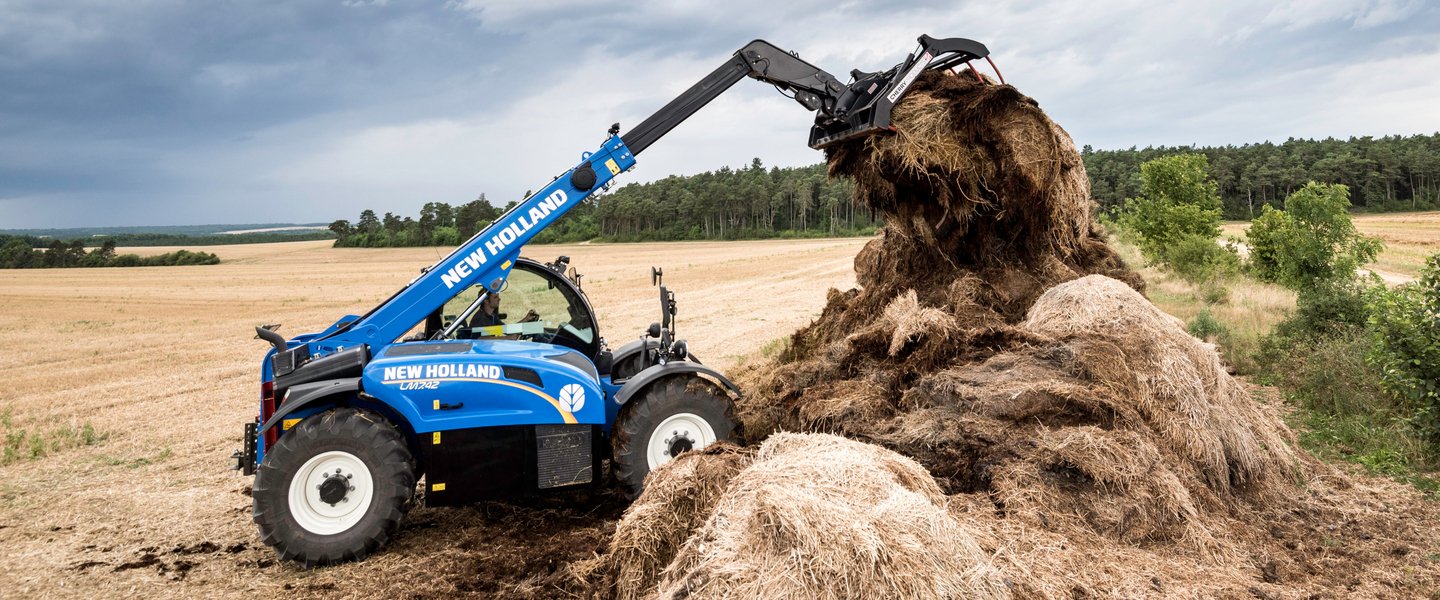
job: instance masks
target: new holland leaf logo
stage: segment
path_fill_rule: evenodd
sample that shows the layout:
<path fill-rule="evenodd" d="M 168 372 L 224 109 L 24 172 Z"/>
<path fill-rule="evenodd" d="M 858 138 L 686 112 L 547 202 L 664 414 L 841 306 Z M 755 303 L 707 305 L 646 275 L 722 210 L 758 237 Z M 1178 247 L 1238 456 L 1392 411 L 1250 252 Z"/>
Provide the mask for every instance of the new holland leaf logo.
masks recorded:
<path fill-rule="evenodd" d="M 571 413 L 577 412 L 583 408 L 585 401 L 585 394 L 583 388 L 577 384 L 568 384 L 561 389 L 559 396 L 559 403 L 564 410 Z"/>

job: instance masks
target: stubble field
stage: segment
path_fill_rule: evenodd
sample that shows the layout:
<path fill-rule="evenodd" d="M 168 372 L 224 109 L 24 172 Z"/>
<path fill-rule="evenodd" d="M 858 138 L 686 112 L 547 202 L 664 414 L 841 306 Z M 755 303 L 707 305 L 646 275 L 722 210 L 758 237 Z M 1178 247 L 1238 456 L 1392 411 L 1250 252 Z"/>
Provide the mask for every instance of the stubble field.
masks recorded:
<path fill-rule="evenodd" d="M 286 335 L 318 330 L 344 314 L 365 312 L 443 254 L 435 248 L 385 250 L 333 249 L 324 241 L 205 248 L 225 260 L 217 266 L 0 271 L 0 413 L 7 451 L 0 463 L 0 597 L 224 597 L 298 595 L 434 594 L 525 595 L 527 582 L 506 581 L 505 570 L 535 572 L 537 559 L 554 567 L 593 551 L 605 532 L 592 527 L 567 530 L 564 519 L 607 522 L 624 507 L 615 498 L 566 496 L 512 504 L 494 503 L 464 509 L 416 509 L 389 550 L 366 562 L 309 572 L 275 561 L 270 549 L 260 544 L 249 518 L 248 479 L 228 470 L 229 453 L 239 445 L 241 425 L 255 415 L 262 342 L 252 339 L 254 324 L 280 322 Z M 581 271 L 604 336 L 617 347 L 659 318 L 657 295 L 649 280 L 649 266 L 661 266 L 679 301 L 678 333 L 705 362 L 726 369 L 811 320 L 823 305 L 827 288 L 853 286 L 852 259 L 866 239 L 556 246 L 532 246 L 526 255 L 548 261 L 563 253 Z M 533 534 L 515 539 L 516 523 L 534 523 Z M 506 533 L 494 533 L 496 522 L 507 522 Z"/>

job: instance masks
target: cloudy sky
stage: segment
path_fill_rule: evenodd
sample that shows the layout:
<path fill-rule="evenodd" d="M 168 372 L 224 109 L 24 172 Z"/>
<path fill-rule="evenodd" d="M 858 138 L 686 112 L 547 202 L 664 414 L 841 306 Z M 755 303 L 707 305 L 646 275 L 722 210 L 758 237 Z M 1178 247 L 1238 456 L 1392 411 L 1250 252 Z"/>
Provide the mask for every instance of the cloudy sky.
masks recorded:
<path fill-rule="evenodd" d="M 1422 0 L 1119 2 L 1028 1 L 930 2 L 755 0 L 598 3 L 573 0 L 328 1 L 0 0 L 0 228 L 323 221 L 354 217 L 364 208 L 414 215 L 425 201 L 466 202 L 481 193 L 504 202 L 542 185 L 601 141 L 610 122 L 634 125 L 754 38 L 765 38 L 844 78 L 851 68 L 878 70 L 901 60 L 919 34 L 976 39 L 987 44 L 1008 81 L 1033 96 L 1079 143 L 1105 149 L 1164 144 L 1230 144 L 1301 137 L 1435 133 L 1440 123 L 1440 9 Z M 744 81 L 643 154 L 630 182 L 748 163 L 751 156 L 781 166 L 813 164 L 821 158 L 805 144 L 811 116 L 770 87 Z"/>

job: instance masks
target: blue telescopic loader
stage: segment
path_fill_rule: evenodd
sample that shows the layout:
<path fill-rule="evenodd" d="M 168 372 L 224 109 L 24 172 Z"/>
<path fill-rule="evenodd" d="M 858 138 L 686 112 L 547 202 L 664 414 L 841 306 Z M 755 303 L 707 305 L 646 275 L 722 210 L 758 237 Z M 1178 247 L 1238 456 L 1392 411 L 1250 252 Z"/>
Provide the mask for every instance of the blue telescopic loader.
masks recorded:
<path fill-rule="evenodd" d="M 681 453 L 740 436 L 732 404 L 741 391 L 721 373 L 702 364 L 675 335 L 676 300 L 654 268 L 651 282 L 659 287 L 661 319 L 634 341 L 611 351 L 600 334 L 598 320 L 566 256 L 547 263 L 521 257 L 521 250 L 536 234 L 635 165 L 637 155 L 736 82 L 747 77 L 769 83 L 817 115 L 808 144 L 817 150 L 860 137 L 891 132 L 890 111 L 923 70 L 952 69 L 989 55 L 984 45 L 967 39 L 919 37 L 919 48 L 900 63 L 879 72 L 852 71 L 849 84 L 761 39 L 748 43 L 718 68 L 629 132 L 612 125 L 604 142 L 547 185 L 511 209 L 367 313 L 343 316 L 322 331 L 283 338 L 273 326 L 256 327 L 256 335 L 272 345 L 261 364 L 259 414 L 244 426 L 243 448 L 233 453 L 234 468 L 253 478 L 253 517 L 263 541 L 283 558 L 309 566 L 362 559 L 390 540 L 417 496 L 417 482 L 423 477 L 423 502 L 428 506 L 462 505 L 482 500 L 604 484 L 604 466 L 627 494 L 639 494 L 648 473 Z"/>

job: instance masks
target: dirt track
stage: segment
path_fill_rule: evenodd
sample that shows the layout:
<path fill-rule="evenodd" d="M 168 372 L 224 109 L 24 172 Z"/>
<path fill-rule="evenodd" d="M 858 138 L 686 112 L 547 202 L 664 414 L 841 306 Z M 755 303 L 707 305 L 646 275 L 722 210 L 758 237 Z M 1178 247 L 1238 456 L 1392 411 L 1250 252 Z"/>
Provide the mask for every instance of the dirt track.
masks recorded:
<path fill-rule="evenodd" d="M 219 266 L 0 271 L 0 374 L 0 414 L 9 415 L 5 431 L 44 435 L 46 456 L 0 466 L 0 596 L 217 597 L 300 595 L 493 595 L 547 597 L 521 574 L 548 573 L 599 548 L 623 505 L 614 498 L 563 496 L 520 505 L 490 504 L 464 509 L 416 510 L 390 549 L 364 563 L 306 572 L 274 561 L 273 552 L 259 544 L 249 518 L 248 480 L 227 470 L 228 455 L 238 444 L 240 425 L 254 414 L 260 342 L 250 338 L 252 325 L 280 321 L 287 335 L 317 329 L 348 312 L 362 313 L 444 253 L 432 248 L 393 250 L 329 249 L 326 242 L 205 248 L 227 260 Z M 601 318 L 601 333 L 618 346 L 658 317 L 656 294 L 649 281 L 649 266 L 663 266 L 680 303 L 678 332 L 707 363 L 725 368 L 808 322 L 823 305 L 827 288 L 853 286 L 852 259 L 865 239 L 722 243 L 538 246 L 526 254 L 540 260 L 570 255 Z M 86 423 L 95 429 L 92 445 L 73 441 Z"/>

